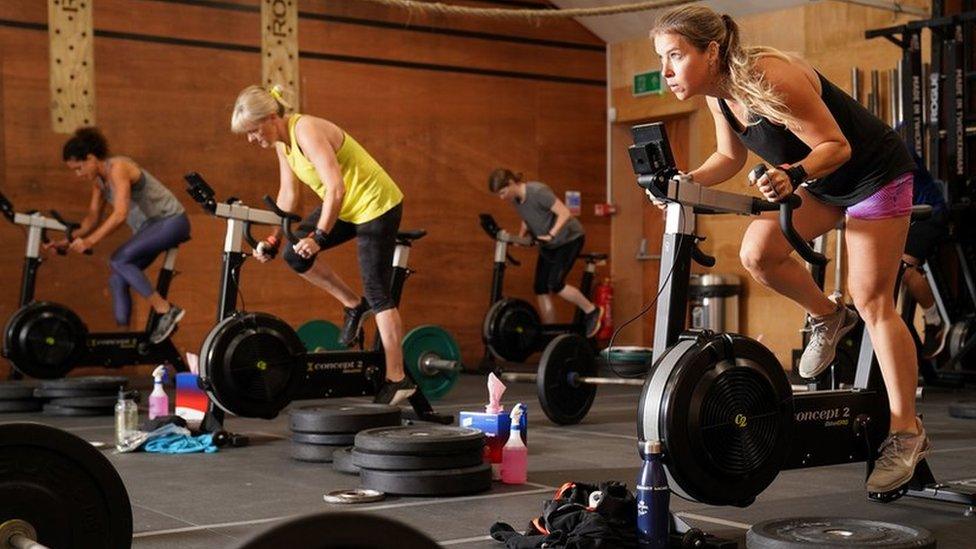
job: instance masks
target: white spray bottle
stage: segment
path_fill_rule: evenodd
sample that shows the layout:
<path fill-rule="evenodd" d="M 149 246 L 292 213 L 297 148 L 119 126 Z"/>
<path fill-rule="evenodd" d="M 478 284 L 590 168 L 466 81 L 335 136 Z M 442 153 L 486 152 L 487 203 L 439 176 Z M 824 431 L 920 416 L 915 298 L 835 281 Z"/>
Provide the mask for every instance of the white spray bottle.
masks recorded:
<path fill-rule="evenodd" d="M 159 365 L 152 373 L 154 380 L 154 387 L 149 397 L 149 419 L 154 419 L 157 417 L 169 415 L 169 401 L 168 396 L 163 388 L 163 382 L 167 371 L 165 365 Z"/>

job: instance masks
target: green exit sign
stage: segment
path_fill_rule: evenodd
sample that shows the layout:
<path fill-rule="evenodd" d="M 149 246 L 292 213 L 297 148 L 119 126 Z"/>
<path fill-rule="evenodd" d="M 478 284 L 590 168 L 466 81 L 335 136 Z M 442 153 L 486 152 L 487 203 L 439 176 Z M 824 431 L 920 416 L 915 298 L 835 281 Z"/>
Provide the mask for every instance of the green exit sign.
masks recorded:
<path fill-rule="evenodd" d="M 662 85 L 661 71 L 651 71 L 649 72 L 634 74 L 632 92 L 634 96 L 639 96 L 651 94 L 663 94 Z"/>

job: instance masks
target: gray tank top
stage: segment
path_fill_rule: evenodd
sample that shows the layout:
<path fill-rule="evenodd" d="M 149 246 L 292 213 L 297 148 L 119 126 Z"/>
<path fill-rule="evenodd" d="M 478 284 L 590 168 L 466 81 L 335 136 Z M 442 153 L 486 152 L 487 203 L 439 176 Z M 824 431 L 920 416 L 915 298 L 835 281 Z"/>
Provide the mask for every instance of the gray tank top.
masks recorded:
<path fill-rule="evenodd" d="M 140 167 L 139 179 L 132 185 L 130 193 L 130 203 L 127 218 L 127 223 L 135 234 L 149 222 L 185 213 L 185 209 L 172 193 L 160 181 L 147 171 Z M 105 181 L 100 179 L 99 184 L 105 200 L 111 204 L 113 199 L 111 186 Z M 123 158 L 137 165 L 134 161 L 125 157 L 112 157 L 107 162 L 108 169 L 116 159 Z"/>

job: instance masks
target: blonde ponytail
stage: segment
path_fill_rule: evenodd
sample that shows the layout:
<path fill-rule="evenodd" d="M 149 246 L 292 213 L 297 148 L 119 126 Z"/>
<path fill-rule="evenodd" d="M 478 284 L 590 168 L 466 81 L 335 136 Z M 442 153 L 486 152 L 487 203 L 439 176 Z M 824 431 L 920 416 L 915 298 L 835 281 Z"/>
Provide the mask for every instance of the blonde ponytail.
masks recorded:
<path fill-rule="evenodd" d="M 237 98 L 232 112 L 231 129 L 234 133 L 245 133 L 257 123 L 271 115 L 284 116 L 287 112 L 292 110 L 291 104 L 284 99 L 284 90 L 278 85 L 273 86 L 270 90 L 256 85 L 251 85 L 241 91 Z"/>

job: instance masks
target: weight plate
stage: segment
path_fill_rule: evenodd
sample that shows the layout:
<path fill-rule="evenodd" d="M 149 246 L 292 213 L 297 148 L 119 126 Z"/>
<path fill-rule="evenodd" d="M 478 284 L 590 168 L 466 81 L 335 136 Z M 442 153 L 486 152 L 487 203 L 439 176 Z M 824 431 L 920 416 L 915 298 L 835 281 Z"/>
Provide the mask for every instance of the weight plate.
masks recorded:
<path fill-rule="evenodd" d="M 290 423 L 292 431 L 311 433 L 349 434 L 376 427 L 401 425 L 401 412 L 398 407 L 381 404 L 358 404 L 354 405 L 328 404 L 319 404 L 292 409 L 290 413 L 291 417 Z"/>
<path fill-rule="evenodd" d="M 629 346 L 615 346 L 611 348 L 606 348 L 600 351 L 601 357 L 608 362 L 612 361 L 614 367 L 619 364 L 640 365 L 649 368 L 653 352 L 651 347 Z"/>
<path fill-rule="evenodd" d="M 580 376 L 596 376 L 597 367 L 593 350 L 589 342 L 583 337 L 576 334 L 563 334 L 552 340 L 547 346 L 540 359 L 537 378 L 537 392 L 541 407 L 548 418 L 555 423 L 561 425 L 577 424 L 584 418 L 592 405 L 596 392 L 596 385 L 575 383 L 571 378 L 574 374 Z"/>
<path fill-rule="evenodd" d="M 436 549 L 440 546 L 428 537 L 414 529 L 396 521 L 377 515 L 361 513 L 330 513 L 311 515 L 278 523 L 263 532 L 250 537 L 234 547 L 238 549 L 278 549 L 282 547 L 301 547 L 305 549 L 384 549 L 391 547 L 391 540 L 395 540 L 395 546 L 399 549 Z"/>
<path fill-rule="evenodd" d="M 113 408 L 119 398 L 116 396 L 91 396 L 87 397 L 79 397 L 59 398 L 49 401 L 50 405 L 65 407 L 80 408 Z"/>
<path fill-rule="evenodd" d="M 734 334 L 685 333 L 654 365 L 644 385 L 638 411 L 638 440 L 661 440 L 664 445 L 665 464 L 671 490 L 682 498 L 713 505 L 747 506 L 774 480 L 788 455 L 793 431 L 793 398 L 790 384 L 778 360 L 766 347 L 754 340 Z"/>
<path fill-rule="evenodd" d="M 460 348 L 448 332 L 439 326 L 431 325 L 423 325 L 413 329 L 404 337 L 402 345 L 405 365 L 420 389 L 429 400 L 437 400 L 444 396 L 454 385 L 457 381 L 459 374 L 459 370 L 438 370 L 424 367 L 422 363 L 425 358 L 434 358 L 453 361 L 461 361 Z"/>
<path fill-rule="evenodd" d="M 42 399 L 67 398 L 97 398 L 106 397 L 117 398 L 118 389 L 100 390 L 74 389 L 47 389 L 38 387 L 34 391 L 34 397 Z"/>
<path fill-rule="evenodd" d="M 50 404 L 43 404 L 43 414 L 50 416 L 67 416 L 80 417 L 103 416 L 108 416 L 113 414 L 113 407 L 99 408 L 83 407 L 73 407 L 61 406 Z"/>
<path fill-rule="evenodd" d="M 339 504 L 345 504 L 368 503 L 385 500 L 385 494 L 376 490 L 358 489 L 351 489 L 347 490 L 340 490 L 329 492 L 322 497 L 326 503 Z"/>
<path fill-rule="evenodd" d="M 82 376 L 78 377 L 71 377 L 59 379 L 45 380 L 40 383 L 40 388 L 47 389 L 82 390 L 91 391 L 116 392 L 121 388 L 128 387 L 128 378 L 121 376 Z"/>
<path fill-rule="evenodd" d="M 8 321 L 4 335 L 4 354 L 13 364 L 17 370 L 30 377 L 46 379 L 63 377 L 86 353 L 87 328 L 77 315 L 69 309 L 59 304 L 48 302 L 35 302 L 19 309 Z"/>
<path fill-rule="evenodd" d="M 297 331 L 298 336 L 307 351 L 312 352 L 316 352 L 334 350 L 343 350 L 347 348 L 340 343 L 341 335 L 341 329 L 333 323 L 325 320 L 313 320 L 305 323 L 300 326 Z"/>
<path fill-rule="evenodd" d="M 491 465 L 486 462 L 473 467 L 458 469 L 411 471 L 384 471 L 361 469 L 360 476 L 361 484 L 367 488 L 394 494 L 416 496 L 441 496 L 474 494 L 490 489 L 492 481 Z"/>
<path fill-rule="evenodd" d="M 293 432 L 291 438 L 295 442 L 307 444 L 334 445 L 350 446 L 354 443 L 355 433 L 341 434 L 343 433 L 313 433 Z"/>
<path fill-rule="evenodd" d="M 828 549 L 842 549 L 876 547 L 883 547 L 887 549 L 936 548 L 936 538 L 928 531 L 918 527 L 878 521 L 836 517 L 801 517 L 799 518 L 775 519 L 761 522 L 753 525 L 746 533 L 746 546 L 750 549 L 803 549 L 807 548 Z"/>
<path fill-rule="evenodd" d="M 972 318 L 968 318 L 953 323 L 949 328 L 946 338 L 946 348 L 950 359 L 959 354 L 974 335 L 974 324 L 976 324 L 976 319 Z M 968 361 L 962 361 L 963 364 Z"/>
<path fill-rule="evenodd" d="M 34 385 L 23 382 L 16 381 L 0 382 L 0 400 L 4 401 L 11 400 L 33 399 Z"/>
<path fill-rule="evenodd" d="M 333 469 L 339 472 L 350 474 L 358 475 L 361 469 L 353 463 L 351 451 L 352 451 L 352 447 L 347 447 L 340 450 L 336 450 L 333 454 Z"/>
<path fill-rule="evenodd" d="M 483 451 L 477 450 L 456 454 L 430 455 L 397 455 L 373 453 L 360 451 L 354 448 L 351 452 L 352 463 L 359 468 L 375 470 L 405 471 L 416 470 L 458 469 L 476 466 L 484 462 Z"/>
<path fill-rule="evenodd" d="M 107 458 L 83 439 L 58 429 L 35 423 L 8 423 L 0 426 L 0 510 L 0 524 L 17 518 L 28 523 L 37 531 L 39 543 L 52 548 L 90 548 L 129 549 L 132 541 L 132 513 L 129 498 L 121 479 Z"/>
<path fill-rule="evenodd" d="M 333 452 L 347 446 L 331 445 L 305 444 L 303 443 L 291 442 L 291 457 L 296 460 L 308 462 L 327 463 L 332 462 L 333 456 Z"/>
<path fill-rule="evenodd" d="M 976 401 L 969 400 L 968 400 L 951 403 L 948 408 L 948 412 L 951 417 L 963 419 L 976 419 Z"/>
<path fill-rule="evenodd" d="M 498 301 L 489 309 L 485 323 L 486 330 L 483 336 L 486 343 L 493 354 L 500 359 L 515 362 L 522 362 L 538 350 L 539 339 L 541 335 L 542 325 L 537 312 L 529 303 L 521 299 L 509 298 Z"/>
<path fill-rule="evenodd" d="M 18 400 L 6 400 L 0 401 L 0 413 L 20 413 L 41 411 L 43 404 L 43 402 L 39 400 L 29 399 L 22 399 Z"/>
<path fill-rule="evenodd" d="M 484 434 L 477 429 L 436 425 L 415 425 L 411 426 L 383 427 L 366 430 L 357 434 L 355 440 L 355 450 L 386 454 L 423 455 L 433 455 L 454 454 L 477 451 L 482 451 L 484 446 Z"/>
<path fill-rule="evenodd" d="M 301 389 L 307 377 L 303 360 L 305 349 L 292 327 L 276 317 L 262 313 L 233 314 L 219 323 L 209 333 L 201 350 L 200 361 L 201 380 L 212 400 L 225 410 L 239 416 L 272 419 L 288 404 Z"/>

